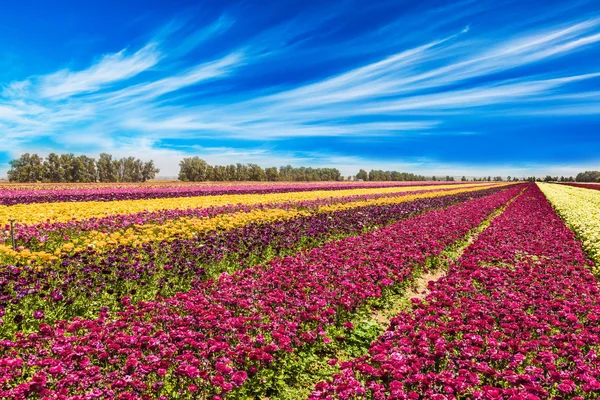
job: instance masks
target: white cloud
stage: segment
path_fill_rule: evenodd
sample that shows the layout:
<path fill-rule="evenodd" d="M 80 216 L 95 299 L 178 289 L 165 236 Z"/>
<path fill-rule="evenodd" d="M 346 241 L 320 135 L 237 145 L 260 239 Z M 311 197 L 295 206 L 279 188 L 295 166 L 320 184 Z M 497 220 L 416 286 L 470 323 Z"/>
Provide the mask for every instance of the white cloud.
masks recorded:
<path fill-rule="evenodd" d="M 232 71 L 235 67 L 239 67 L 243 62 L 243 54 L 240 52 L 233 52 L 220 59 L 213 61 L 197 65 L 181 73 L 157 80 L 135 85 L 113 92 L 100 96 L 107 103 L 115 103 L 120 104 L 121 101 L 126 100 L 137 102 L 151 100 L 162 95 L 217 78 L 225 76 Z"/>
<path fill-rule="evenodd" d="M 87 69 L 79 71 L 73 71 L 65 69 L 44 77 L 41 80 L 39 91 L 42 97 L 57 99 L 63 98 L 83 93 L 94 92 L 112 83 L 128 79 L 156 65 L 159 61 L 161 56 L 156 43 L 150 43 L 131 55 L 127 55 L 125 49 L 117 53 L 104 55 L 99 61 Z"/>
<path fill-rule="evenodd" d="M 0 86 L 0 135 L 5 141 L 7 150 L 15 154 L 37 138 L 45 138 L 65 149 L 89 147 L 124 155 L 128 153 L 154 158 L 165 173 L 171 174 L 183 152 L 170 149 L 160 149 L 159 138 L 253 140 L 268 141 L 299 137 L 375 137 L 432 134 L 453 117 L 470 115 L 476 107 L 487 107 L 490 117 L 500 110 L 503 115 L 593 115 L 600 107 L 597 91 L 580 86 L 575 92 L 568 91 L 572 86 L 599 78 L 599 71 L 584 71 L 574 66 L 547 69 L 544 75 L 535 75 L 526 69 L 597 45 L 600 41 L 600 18 L 557 25 L 538 24 L 544 28 L 524 28 L 512 35 L 479 34 L 477 24 L 459 25 L 453 32 L 407 47 L 399 34 L 392 35 L 390 29 L 398 29 L 403 24 L 393 23 L 383 31 L 398 41 L 378 48 L 394 48 L 380 58 L 314 81 L 255 89 L 252 80 L 258 64 L 293 56 L 301 64 L 301 45 L 288 44 L 292 24 L 215 52 L 192 52 L 211 39 L 227 31 L 235 22 L 230 18 L 221 18 L 214 23 L 191 31 L 182 25 L 171 26 L 135 53 L 127 49 L 101 56 L 88 68 L 80 70 L 65 69 L 42 76 L 34 76 Z M 211 161 L 238 159 L 269 164 L 268 160 L 345 165 L 349 168 L 360 160 L 344 160 L 342 155 L 283 153 L 269 149 L 237 150 L 232 148 L 196 148 Z M 357 60 L 369 53 L 360 37 L 343 49 Z M 407 164 L 406 169 L 435 172 L 440 166 L 431 161 Z M 242 78 L 246 86 L 237 87 L 235 77 Z M 173 34 L 179 35 L 178 40 L 165 44 Z M 461 128 L 447 134 L 461 135 Z M 320 22 L 324 24 L 329 20 L 323 16 Z M 276 31 L 284 37 L 273 37 Z M 463 175 L 462 167 L 454 167 Z M 306 32 L 315 27 L 303 27 Z"/>

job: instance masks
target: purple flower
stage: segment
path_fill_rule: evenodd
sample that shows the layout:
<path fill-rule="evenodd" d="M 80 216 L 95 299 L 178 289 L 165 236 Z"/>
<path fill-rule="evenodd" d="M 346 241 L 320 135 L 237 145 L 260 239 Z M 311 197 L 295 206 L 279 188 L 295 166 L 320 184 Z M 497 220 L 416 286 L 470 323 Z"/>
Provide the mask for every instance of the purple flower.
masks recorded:
<path fill-rule="evenodd" d="M 38 320 L 46 318 L 44 312 L 40 310 L 36 310 L 33 315 L 35 319 L 39 319 Z"/>

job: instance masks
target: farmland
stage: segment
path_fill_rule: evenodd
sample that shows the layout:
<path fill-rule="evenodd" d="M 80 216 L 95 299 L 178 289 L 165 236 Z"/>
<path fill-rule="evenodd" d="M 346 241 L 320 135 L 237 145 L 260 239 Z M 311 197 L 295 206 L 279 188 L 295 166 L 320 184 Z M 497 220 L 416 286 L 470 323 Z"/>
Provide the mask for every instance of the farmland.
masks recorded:
<path fill-rule="evenodd" d="M 597 280 L 600 273 L 600 192 L 593 185 L 492 182 L 350 182 L 212 184 L 155 182 L 131 184 L 8 184 L 0 186 L 0 379 L 0 398 L 21 399 L 253 399 L 470 399 L 597 399 L 600 395 L 600 298 Z"/>

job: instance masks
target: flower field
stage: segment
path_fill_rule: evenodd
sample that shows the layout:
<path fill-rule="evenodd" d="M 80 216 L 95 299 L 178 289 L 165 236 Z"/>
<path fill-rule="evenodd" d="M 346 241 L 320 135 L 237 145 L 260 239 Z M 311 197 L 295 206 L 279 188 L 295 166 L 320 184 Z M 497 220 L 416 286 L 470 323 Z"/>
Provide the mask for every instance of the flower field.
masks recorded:
<path fill-rule="evenodd" d="M 600 359 L 597 354 L 600 344 L 600 295 L 597 282 L 589 271 L 590 263 L 573 234 L 555 214 L 541 192 L 533 185 L 524 194 L 507 208 L 466 251 L 445 277 L 429 285 L 429 294 L 424 301 L 414 300 L 410 311 L 402 312 L 392 320 L 389 330 L 371 345 L 367 356 L 344 363 L 341 372 L 331 380 L 317 384 L 311 399 L 384 398 L 477 398 L 488 399 L 597 398 L 600 394 Z"/>
<path fill-rule="evenodd" d="M 326 212 L 366 206 L 398 203 L 426 197 L 476 191 L 491 185 L 437 185 L 434 190 L 427 186 L 411 186 L 327 191 L 323 190 L 247 195 L 233 195 L 229 194 L 210 196 L 103 202 L 65 202 L 16 205 L 0 208 L 0 220 L 5 222 L 5 233 L 0 238 L 0 255 L 18 259 L 27 258 L 47 260 L 66 252 L 80 251 L 89 247 L 100 249 L 122 245 L 134 245 L 180 237 L 189 237 L 205 231 L 242 226 L 254 221 L 273 221 L 294 218 L 312 212 Z M 21 246 L 17 249 L 9 248 L 8 223 L 10 218 L 16 219 L 16 238 Z"/>
<path fill-rule="evenodd" d="M 578 235 L 583 244 L 584 248 L 595 262 L 596 266 L 600 266 L 600 193 L 598 185 L 572 186 L 560 185 L 540 184 L 541 189 L 547 197 L 558 213 L 565 221 L 570 228 Z M 596 274 L 600 273 L 600 270 L 595 269 Z M 592 191 L 587 187 L 593 186 Z"/>
<path fill-rule="evenodd" d="M 600 393 L 600 294 L 594 274 L 594 225 L 575 214 L 595 205 L 595 191 L 559 185 L 491 183 L 357 184 L 318 183 L 263 185 L 167 185 L 52 187 L 46 185 L 5 188 L 0 213 L 1 224 L 15 217 L 16 248 L 12 248 L 9 231 L 0 237 L 0 399 L 44 399 L 336 399 L 479 398 L 486 399 L 597 398 Z M 423 290 L 422 278 L 436 272 L 441 278 L 429 283 L 427 296 L 413 298 L 413 290 Z"/>

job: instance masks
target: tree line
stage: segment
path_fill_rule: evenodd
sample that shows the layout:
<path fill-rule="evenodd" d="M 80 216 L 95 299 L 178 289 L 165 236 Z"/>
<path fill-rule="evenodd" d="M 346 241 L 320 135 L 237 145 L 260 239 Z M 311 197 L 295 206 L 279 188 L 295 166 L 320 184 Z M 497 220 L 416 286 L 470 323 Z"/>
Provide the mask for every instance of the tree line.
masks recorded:
<path fill-rule="evenodd" d="M 180 169 L 178 179 L 182 181 L 196 182 L 201 181 L 333 181 L 352 180 L 375 181 L 425 181 L 430 178 L 420 175 L 416 175 L 411 173 L 392 171 L 372 170 L 368 173 L 362 169 L 354 176 L 344 177 L 338 169 L 332 168 L 293 167 L 289 165 L 285 166 L 264 168 L 256 164 L 242 164 L 218 165 L 212 166 L 199 157 L 191 157 L 182 159 L 179 165 Z M 455 179 L 447 176 L 448 180 Z"/>
<path fill-rule="evenodd" d="M 587 171 L 577 174 L 577 175 L 575 179 L 577 182 L 600 182 L 600 171 Z"/>
<path fill-rule="evenodd" d="M 72 154 L 60 154 L 50 153 L 45 159 L 36 154 L 24 153 L 20 158 L 10 161 L 10 168 L 7 174 L 10 182 L 31 182 L 79 183 L 98 182 L 143 182 L 154 178 L 160 171 L 154 164 L 152 160 L 146 162 L 132 157 L 124 157 L 120 159 L 113 159 L 112 155 L 105 153 L 100 154 L 98 160 L 84 155 L 76 156 Z"/>
<path fill-rule="evenodd" d="M 555 176 L 547 175 L 543 178 L 539 177 L 533 177 L 523 178 L 524 181 L 533 182 L 592 182 L 592 183 L 596 182 L 600 183 L 600 171 L 586 171 L 577 174 L 575 178 L 571 176 L 567 177 L 563 176 Z"/>
<path fill-rule="evenodd" d="M 182 181 L 196 182 L 209 181 L 335 181 L 344 180 L 339 170 L 334 168 L 293 167 L 289 165 L 277 168 L 275 167 L 263 168 L 258 165 L 250 163 L 246 164 L 239 163 L 227 165 L 210 165 L 204 160 L 198 157 L 189 157 L 180 161 L 179 165 L 180 169 L 178 179 Z"/>
<path fill-rule="evenodd" d="M 101 153 L 98 159 L 82 155 L 50 153 L 45 159 L 36 154 L 24 153 L 20 158 L 11 161 L 7 179 L 12 182 L 71 182 L 75 183 L 98 182 L 142 182 L 153 179 L 160 171 L 154 164 L 153 160 L 145 161 L 130 156 L 117 159 L 106 153 Z M 429 177 L 406 172 L 375 170 L 366 171 L 362 169 L 355 175 L 344 178 L 337 168 L 322 168 L 282 166 L 265 168 L 251 163 L 245 164 L 239 163 L 227 165 L 210 165 L 204 160 L 196 156 L 182 159 L 179 164 L 180 169 L 178 179 L 182 181 L 196 182 L 207 181 L 340 181 L 344 180 L 381 181 L 455 181 L 454 177 Z M 509 176 L 505 179 L 501 176 L 473 177 L 471 181 L 525 181 L 534 182 L 538 181 L 555 182 L 600 182 L 600 171 L 584 171 L 574 177 L 555 176 L 518 178 Z M 460 180 L 464 182 L 467 178 L 463 176 Z"/>
<path fill-rule="evenodd" d="M 357 180 L 370 181 L 426 181 L 429 179 L 426 177 L 421 175 L 417 175 L 410 173 L 394 171 L 372 170 L 367 173 L 364 169 L 360 169 L 355 177 Z"/>

